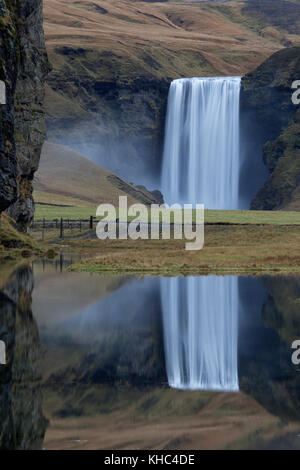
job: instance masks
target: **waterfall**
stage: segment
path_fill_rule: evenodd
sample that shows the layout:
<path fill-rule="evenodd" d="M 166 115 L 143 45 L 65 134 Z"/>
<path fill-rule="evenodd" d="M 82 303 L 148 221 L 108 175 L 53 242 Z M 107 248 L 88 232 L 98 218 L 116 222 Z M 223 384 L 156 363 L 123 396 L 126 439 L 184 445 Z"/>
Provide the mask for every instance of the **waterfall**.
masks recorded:
<path fill-rule="evenodd" d="M 215 276 L 205 277 L 169 278 L 161 278 L 161 291 L 163 318 L 166 367 L 169 385 L 173 388 L 195 390 L 214 390 L 235 391 L 239 390 L 238 377 L 237 354 L 238 332 L 238 277 L 230 276 L 223 277 Z"/>
<path fill-rule="evenodd" d="M 202 78 L 180 79 L 172 81 L 169 92 L 162 174 L 162 190 L 166 203 L 194 204 L 203 203 L 207 209 L 239 209 L 239 175 L 240 171 L 239 152 L 239 110 L 241 77 L 224 77 L 222 78 Z"/>

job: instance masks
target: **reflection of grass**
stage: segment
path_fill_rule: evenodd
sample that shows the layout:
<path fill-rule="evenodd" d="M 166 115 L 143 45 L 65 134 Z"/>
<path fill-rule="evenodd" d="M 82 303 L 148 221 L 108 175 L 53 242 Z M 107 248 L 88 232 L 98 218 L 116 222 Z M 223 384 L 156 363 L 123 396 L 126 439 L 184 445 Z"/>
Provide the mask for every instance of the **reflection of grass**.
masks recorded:
<path fill-rule="evenodd" d="M 153 449 L 219 449 L 223 448 L 240 449 L 254 448 L 263 444 L 266 448 L 273 437 L 283 436 L 288 432 L 296 436 L 299 431 L 299 424 L 280 423 L 278 418 L 268 413 L 250 397 L 240 393 L 221 393 L 201 391 L 180 391 L 154 385 L 150 387 L 140 388 L 131 386 L 101 385 L 77 385 L 73 384 L 68 387 L 43 387 L 44 411 L 51 422 L 46 434 L 44 445 L 45 449 L 102 449 L 107 448 L 130 449 L 142 448 Z M 296 449 L 298 444 L 294 442 Z"/>
<path fill-rule="evenodd" d="M 132 421 L 144 420 L 149 421 L 157 418 L 186 416 L 200 413 L 210 403 L 214 403 L 208 411 L 213 418 L 242 414 L 251 416 L 256 411 L 249 399 L 243 395 L 234 393 L 221 396 L 220 392 L 210 391 L 184 391 L 172 389 L 167 386 L 157 386 L 135 387 L 129 384 L 128 385 L 90 384 L 88 386 L 73 384 L 75 392 L 68 396 L 60 392 L 48 391 L 46 386 L 46 406 L 49 412 L 55 416 L 64 417 L 68 414 L 75 416 L 79 414 L 79 409 L 86 415 L 108 414 L 116 411 L 121 412 L 123 416 Z M 248 401 L 249 409 L 244 405 Z"/>

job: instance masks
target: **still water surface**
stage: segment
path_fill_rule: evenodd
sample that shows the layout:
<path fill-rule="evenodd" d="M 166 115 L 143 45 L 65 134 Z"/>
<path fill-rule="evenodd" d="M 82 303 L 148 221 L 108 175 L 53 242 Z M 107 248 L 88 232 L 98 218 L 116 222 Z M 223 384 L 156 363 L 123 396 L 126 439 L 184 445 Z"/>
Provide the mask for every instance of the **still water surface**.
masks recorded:
<path fill-rule="evenodd" d="M 3 274 L 0 295 L 0 337 L 7 345 L 7 364 L 0 367 L 1 416 L 0 441 L 1 448 L 92 449 L 135 449 L 300 448 L 300 367 L 291 362 L 291 343 L 300 336 L 300 277 L 265 277 L 209 276 L 170 278 L 138 278 L 130 276 L 107 276 L 65 272 L 68 266 L 77 259 L 67 254 L 53 261 L 41 260 Z"/>

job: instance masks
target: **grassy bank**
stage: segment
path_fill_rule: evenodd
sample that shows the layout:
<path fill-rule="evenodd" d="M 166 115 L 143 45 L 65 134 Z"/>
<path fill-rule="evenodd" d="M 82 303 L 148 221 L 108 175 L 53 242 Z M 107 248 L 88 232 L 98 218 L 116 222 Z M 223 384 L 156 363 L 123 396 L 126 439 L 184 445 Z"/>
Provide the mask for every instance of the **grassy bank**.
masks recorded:
<path fill-rule="evenodd" d="M 294 226 L 271 225 L 267 226 L 245 225 L 206 225 L 205 230 L 205 244 L 203 249 L 199 251 L 185 251 L 185 240 L 110 240 L 100 241 L 93 235 L 86 234 L 83 238 L 68 239 L 69 249 L 90 255 L 90 259 L 84 261 L 71 267 L 73 271 L 84 271 L 98 273 L 125 273 L 163 275 L 218 274 L 251 274 L 258 275 L 264 273 L 289 273 L 300 272 L 300 227 Z"/>
<path fill-rule="evenodd" d="M 0 263 L 8 262 L 18 260 L 21 258 L 29 258 L 34 255 L 39 255 L 47 252 L 47 248 L 41 245 L 34 239 L 30 236 L 24 233 L 20 233 L 16 228 L 13 220 L 5 214 L 3 212 L 0 216 Z"/>
<path fill-rule="evenodd" d="M 211 273 L 224 274 L 234 274 L 289 273 L 300 272 L 300 212 L 271 211 L 205 211 L 205 242 L 203 250 L 197 251 L 185 251 L 185 240 L 98 240 L 95 231 L 70 229 L 64 229 L 64 239 L 59 240 L 59 229 L 47 230 L 43 234 L 40 228 L 32 232 L 35 239 L 39 242 L 62 244 L 66 249 L 87 255 L 88 259 L 79 264 L 72 266 L 71 270 L 101 273 L 120 273 L 170 275 L 207 274 Z M 73 219 L 80 214 L 74 209 Z M 64 218 L 71 217 L 71 212 L 64 214 Z M 57 216 L 57 207 L 50 207 L 55 211 Z M 87 214 L 91 215 L 90 207 Z"/>

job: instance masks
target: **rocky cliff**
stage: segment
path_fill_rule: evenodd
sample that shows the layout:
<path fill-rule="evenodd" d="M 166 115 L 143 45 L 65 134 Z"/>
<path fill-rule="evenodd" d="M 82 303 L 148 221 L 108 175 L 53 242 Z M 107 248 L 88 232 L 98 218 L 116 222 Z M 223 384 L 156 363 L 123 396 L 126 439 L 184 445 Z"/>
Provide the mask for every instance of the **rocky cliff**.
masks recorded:
<path fill-rule="evenodd" d="M 255 70 L 244 77 L 242 81 L 242 92 L 241 97 L 243 138 L 247 134 L 246 141 L 247 148 L 245 154 L 245 161 L 256 166 L 262 158 L 267 170 L 267 177 L 251 203 L 251 209 L 262 210 L 287 209 L 294 210 L 300 210 L 300 106 L 292 103 L 292 83 L 300 78 L 300 47 L 290 47 L 275 53 Z"/>
<path fill-rule="evenodd" d="M 7 207 L 15 201 L 17 196 L 17 186 L 16 182 L 17 172 L 17 165 L 15 149 L 14 132 L 14 98 L 17 75 L 17 35 L 15 19 L 8 11 L 5 2 L 1 0 L 0 5 L 0 79 L 6 83 L 6 105 L 0 105 L 0 206 L 0 212 L 4 211 Z M 10 2 L 11 10 L 16 8 L 15 1 Z"/>
<path fill-rule="evenodd" d="M 1 127 L 0 150 L 1 154 L 0 173 L 1 182 L 0 199 L 0 211 L 7 209 L 9 215 L 15 219 L 20 230 L 25 230 L 32 219 L 34 214 L 34 205 L 32 195 L 32 181 L 38 166 L 41 150 L 45 137 L 45 128 L 43 107 L 44 95 L 44 81 L 49 68 L 45 47 L 43 29 L 42 0 L 0 0 L 0 22 L 1 52 L 0 79 L 6 83 L 7 95 L 7 105 L 1 107 Z"/>

